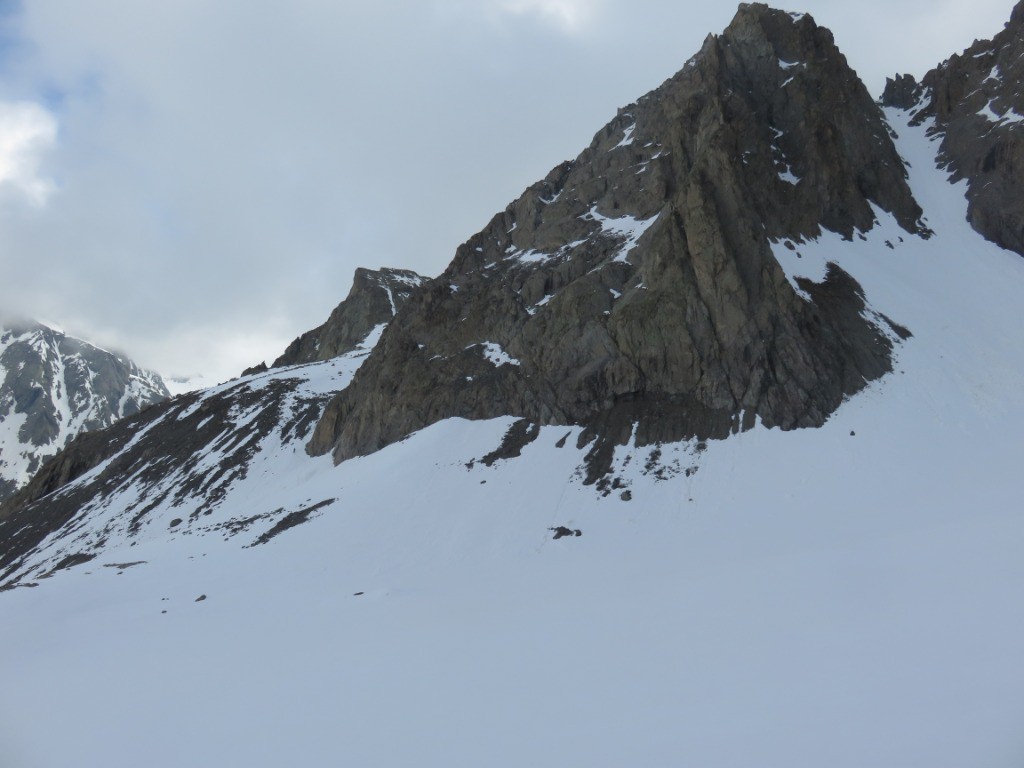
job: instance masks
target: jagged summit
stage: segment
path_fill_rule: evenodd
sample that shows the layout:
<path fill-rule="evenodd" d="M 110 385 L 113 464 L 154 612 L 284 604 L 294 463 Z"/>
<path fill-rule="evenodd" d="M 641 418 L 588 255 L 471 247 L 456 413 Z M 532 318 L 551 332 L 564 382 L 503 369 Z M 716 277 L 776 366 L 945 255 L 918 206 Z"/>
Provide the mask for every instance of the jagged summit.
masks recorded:
<path fill-rule="evenodd" d="M 890 212 L 910 234 L 924 234 L 921 215 L 879 109 L 837 48 L 830 33 L 809 17 L 748 3 L 721 36 L 712 36 L 676 76 L 618 113 L 576 160 L 560 164 L 460 247 L 442 275 L 408 300 L 355 380 L 328 408 L 309 447 L 312 453 L 332 452 L 337 460 L 373 451 L 443 418 L 515 415 L 538 424 L 588 424 L 596 462 L 591 479 L 599 475 L 608 446 L 629 439 L 635 423 L 639 442 L 722 436 L 756 419 L 785 428 L 820 425 L 844 398 L 888 371 L 892 333 L 862 318 L 863 298 L 857 284 L 836 267 L 821 285 L 806 285 L 811 301 L 798 294 L 771 253 L 772 242 L 816 237 L 825 228 L 849 238 L 874 226 L 876 209 Z"/>
<path fill-rule="evenodd" d="M 925 75 L 919 85 L 910 74 L 888 80 L 882 99 L 884 105 L 915 110 L 916 121 L 934 120 L 934 131 L 942 136 L 941 155 L 954 181 L 968 181 L 968 219 L 975 230 L 999 245 L 1024 255 L 1024 191 L 1020 183 L 1024 170 L 1024 8 L 1024 2 L 1018 2 L 1003 30 L 989 40 L 977 41 L 961 54 L 953 56 Z"/>

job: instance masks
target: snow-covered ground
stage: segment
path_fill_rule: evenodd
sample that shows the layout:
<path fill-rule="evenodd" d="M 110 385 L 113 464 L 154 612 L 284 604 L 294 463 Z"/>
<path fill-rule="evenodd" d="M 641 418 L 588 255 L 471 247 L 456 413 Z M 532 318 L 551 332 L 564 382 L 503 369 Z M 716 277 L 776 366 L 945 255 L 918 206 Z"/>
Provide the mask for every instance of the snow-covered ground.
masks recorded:
<path fill-rule="evenodd" d="M 580 484 L 576 429 L 549 427 L 515 459 L 467 465 L 495 448 L 512 420 L 442 422 L 374 455 L 334 465 L 296 451 L 260 454 L 213 517 L 332 502 L 267 544 L 243 548 L 247 540 L 169 534 L 165 525 L 146 527 L 134 542 L 27 588 L 0 593 L 0 765 L 16 768 L 206 766 L 700 766 L 1018 768 L 1024 761 L 1024 521 L 1019 464 L 1024 424 L 1024 259 L 985 242 L 966 225 L 964 193 L 933 168 L 935 144 L 894 111 L 889 114 L 934 238 L 911 237 L 888 220 L 851 243 L 830 236 L 778 251 L 789 273 L 817 276 L 831 259 L 859 279 L 872 307 L 915 334 L 898 348 L 896 371 L 846 403 L 822 429 L 785 432 L 758 427 L 720 442 L 661 446 L 661 479 L 646 469 L 654 447 L 622 449 L 616 463 L 633 497 L 627 501 Z M 583 534 L 552 539 L 558 525 Z"/>

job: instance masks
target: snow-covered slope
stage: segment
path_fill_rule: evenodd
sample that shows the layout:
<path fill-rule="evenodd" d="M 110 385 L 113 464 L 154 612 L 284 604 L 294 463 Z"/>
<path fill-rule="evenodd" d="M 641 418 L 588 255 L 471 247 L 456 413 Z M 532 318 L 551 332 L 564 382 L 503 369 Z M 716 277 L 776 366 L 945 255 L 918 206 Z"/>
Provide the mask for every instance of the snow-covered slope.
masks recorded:
<path fill-rule="evenodd" d="M 32 323 L 12 323 L 0 328 L 0 500 L 25 484 L 46 459 L 56 454 L 79 433 L 109 426 L 118 419 L 138 413 L 144 406 L 166 399 L 168 391 L 157 374 L 141 369 L 129 360 L 43 325 Z"/>
<path fill-rule="evenodd" d="M 386 449 L 333 466 L 329 457 L 310 458 L 282 428 L 256 429 L 260 408 L 236 408 L 209 452 L 182 460 L 218 466 L 251 433 L 246 467 L 229 478 L 215 504 L 172 479 L 140 499 L 138 477 L 83 514 L 19 566 L 23 587 L 0 594 L 0 752 L 6 765 L 30 768 L 71 765 L 769 766 L 1018 768 L 1024 758 L 1024 569 L 1019 452 L 1024 425 L 1024 324 L 1019 323 L 1024 260 L 983 240 L 966 224 L 964 191 L 935 169 L 936 142 L 892 109 L 888 114 L 933 238 L 910 236 L 883 213 L 877 226 L 848 242 L 832 236 L 775 248 L 789 278 L 818 277 L 835 261 L 862 285 L 871 309 L 912 331 L 896 349 L 893 372 L 848 401 L 820 429 L 784 431 L 758 426 L 724 440 L 617 449 L 614 461 L 622 492 L 605 496 L 581 481 L 585 448 L 576 447 L 579 428 L 545 427 L 512 458 L 493 455 L 514 420 L 444 420 Z M 337 361 L 271 372 L 165 406 L 158 418 L 191 421 L 206 404 L 280 401 L 284 420 L 342 386 L 362 357 L 354 353 Z M 96 558 L 37 579 L 86 546 Z"/>

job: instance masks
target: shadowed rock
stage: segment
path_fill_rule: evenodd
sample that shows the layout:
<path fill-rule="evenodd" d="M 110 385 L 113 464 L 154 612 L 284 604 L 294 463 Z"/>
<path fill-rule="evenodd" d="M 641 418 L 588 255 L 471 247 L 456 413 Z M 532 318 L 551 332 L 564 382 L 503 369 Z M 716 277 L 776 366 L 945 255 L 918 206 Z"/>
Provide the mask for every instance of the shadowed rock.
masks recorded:
<path fill-rule="evenodd" d="M 426 279 L 413 271 L 387 268 L 376 270 L 356 268 L 350 293 L 335 309 L 324 324 L 297 337 L 273 364 L 274 368 L 291 365 L 327 360 L 351 351 L 364 341 L 375 327 L 389 322 L 410 296 Z"/>

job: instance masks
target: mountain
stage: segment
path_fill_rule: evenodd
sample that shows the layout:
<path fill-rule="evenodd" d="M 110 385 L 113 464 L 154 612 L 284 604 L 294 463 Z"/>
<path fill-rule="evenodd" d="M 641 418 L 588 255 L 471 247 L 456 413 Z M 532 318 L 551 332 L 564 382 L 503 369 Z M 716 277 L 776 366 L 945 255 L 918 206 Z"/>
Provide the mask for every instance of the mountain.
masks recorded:
<path fill-rule="evenodd" d="M 164 402 L 104 430 L 80 436 L 0 509 L 0 676 L 0 753 L 15 765 L 547 765 L 1019 766 L 1021 758 L 1024 530 L 1016 465 L 1024 423 L 1024 259 L 985 233 L 967 167 L 950 165 L 954 143 L 985 145 L 993 134 L 963 131 L 930 106 L 934 93 L 901 76 L 876 105 L 824 30 L 809 17 L 745 3 L 723 34 L 710 37 L 679 74 L 617 115 L 575 160 L 558 167 L 461 246 L 447 269 L 383 310 L 381 281 L 360 276 L 332 316 L 362 340 L 332 359 L 316 360 L 331 321 L 291 346 L 301 360 Z M 979 46 L 1001 61 L 1018 41 L 1000 36 Z"/>
<path fill-rule="evenodd" d="M 722 36 L 711 37 L 680 73 L 618 114 L 575 161 L 560 165 L 458 249 L 452 265 L 400 313 L 352 384 L 332 401 L 315 432 L 310 451 L 343 459 L 372 452 L 444 418 L 518 416 L 533 424 L 586 424 L 592 442 L 590 480 L 607 473 L 611 447 L 629 440 L 635 423 L 639 444 L 724 436 L 759 419 L 771 427 L 820 426 L 845 398 L 891 370 L 891 347 L 905 331 L 887 318 L 865 315 L 860 286 L 838 267 L 817 285 L 790 284 L 772 252 L 772 244 L 819 236 L 823 227 L 849 238 L 874 226 L 875 208 L 893 215 L 908 235 L 927 235 L 880 111 L 835 46 L 831 35 L 808 18 L 744 4 Z"/>
<path fill-rule="evenodd" d="M 103 429 L 120 419 L 139 413 L 145 407 L 170 396 L 159 375 L 140 368 L 127 359 L 37 323 L 16 322 L 0 326 L 0 501 L 26 484 L 44 462 L 56 454 L 81 432 Z"/>
<path fill-rule="evenodd" d="M 1024 192 L 1019 181 L 1024 173 L 1024 134 L 1020 131 L 1024 117 L 1024 5 L 1017 4 L 1006 27 L 991 40 L 977 41 L 960 55 L 955 55 L 926 74 L 919 85 L 913 76 L 903 75 L 888 81 L 882 104 L 914 110 L 915 125 L 933 119 L 935 135 L 941 137 L 940 161 L 951 173 L 951 179 L 967 181 L 968 218 L 974 228 L 994 243 L 1024 255 L 1024 221 L 1020 215 L 1024 205 Z"/>

